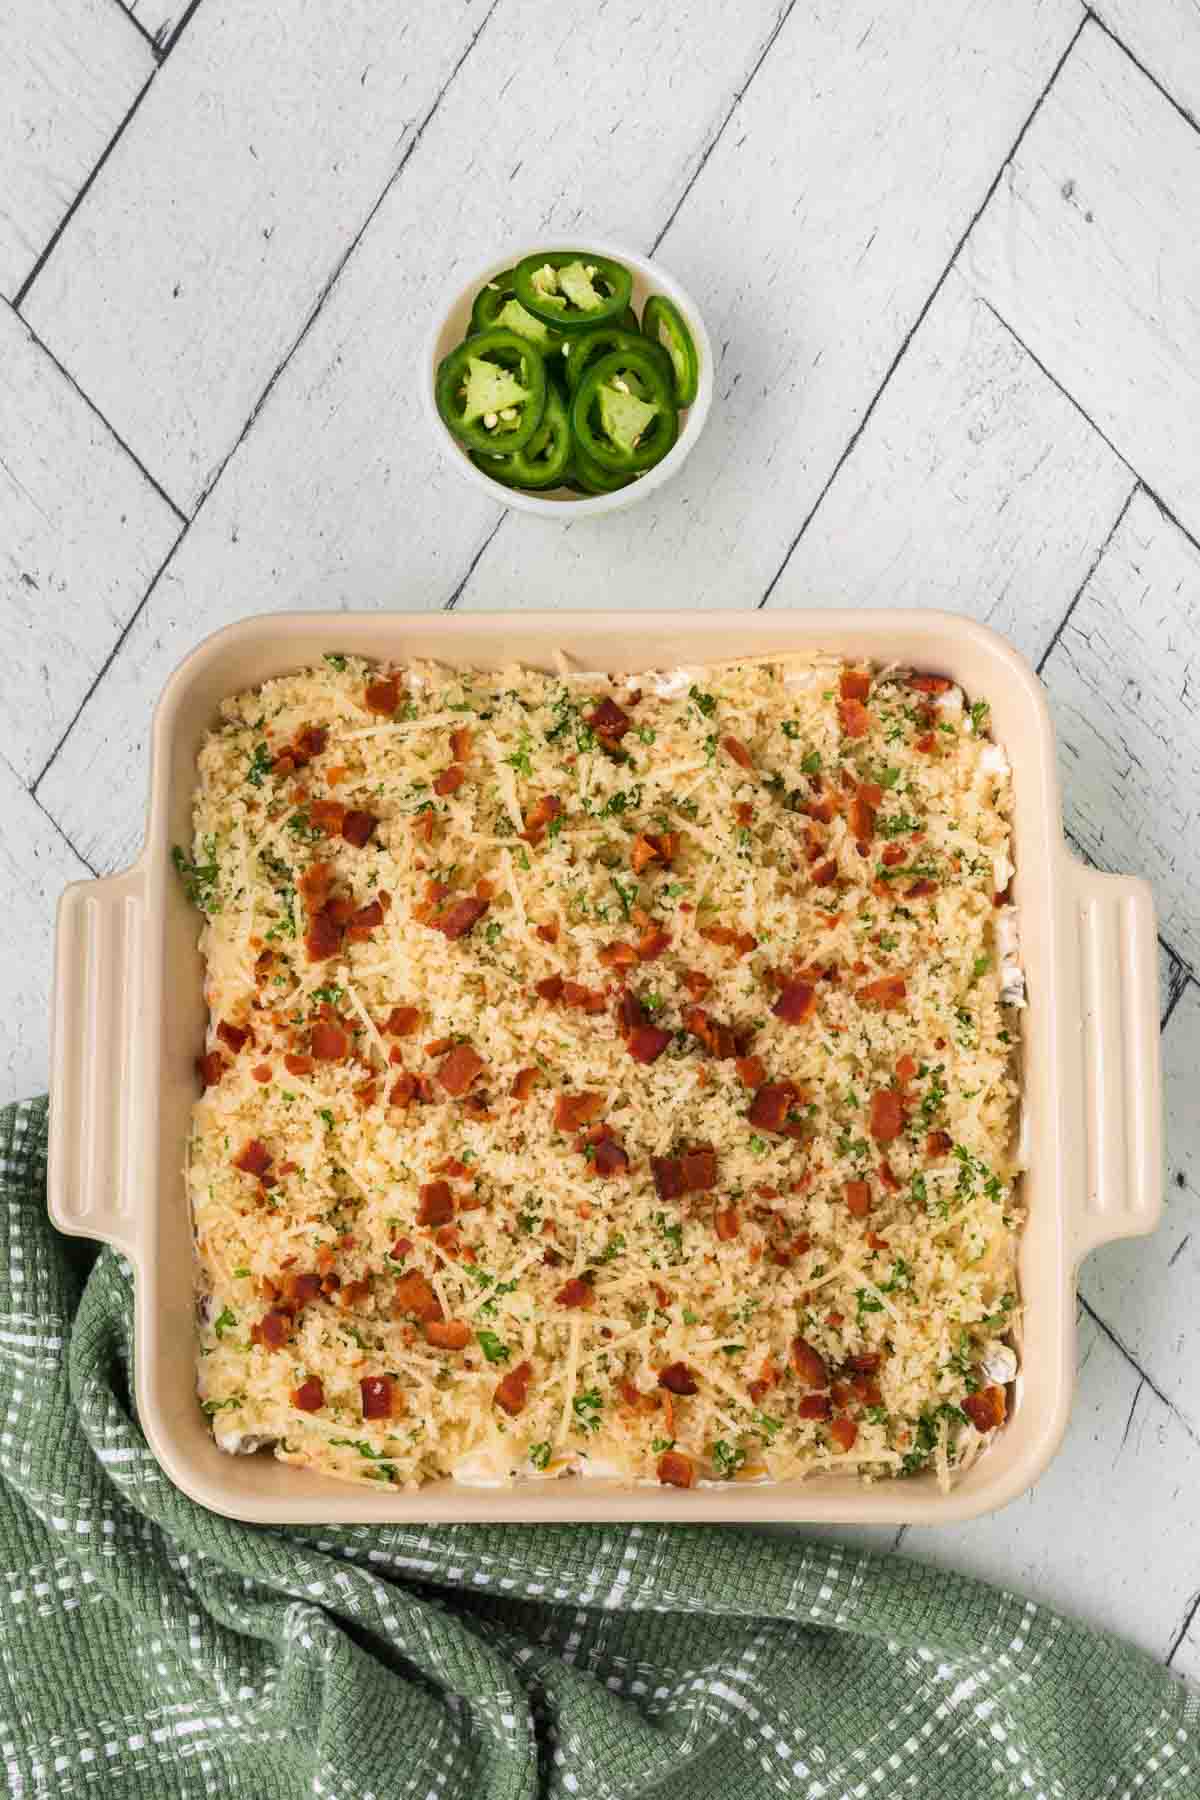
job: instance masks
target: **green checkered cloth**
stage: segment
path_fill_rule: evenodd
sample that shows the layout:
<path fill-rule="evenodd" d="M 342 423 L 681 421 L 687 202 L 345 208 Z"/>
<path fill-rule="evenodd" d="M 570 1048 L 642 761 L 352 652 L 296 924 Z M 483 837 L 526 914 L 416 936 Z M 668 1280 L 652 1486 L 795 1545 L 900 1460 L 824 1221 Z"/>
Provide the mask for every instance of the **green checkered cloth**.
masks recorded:
<path fill-rule="evenodd" d="M 1040 1795 L 1065 1800 L 1200 1796 L 1200 1699 L 1140 1654 L 1017 1597 L 901 1559 L 730 1528 L 254 1528 L 211 1515 L 176 1491 L 158 1469 L 139 1429 L 131 1386 L 132 1280 L 118 1256 L 54 1234 L 45 1211 L 45 1101 L 0 1110 L 0 1474 L 0 1756 L 11 1795 L 242 1796 L 286 1800 L 308 1793 L 350 1800 L 517 1800 L 536 1795 L 601 1800 L 745 1800 L 912 1796 L 959 1800 Z"/>

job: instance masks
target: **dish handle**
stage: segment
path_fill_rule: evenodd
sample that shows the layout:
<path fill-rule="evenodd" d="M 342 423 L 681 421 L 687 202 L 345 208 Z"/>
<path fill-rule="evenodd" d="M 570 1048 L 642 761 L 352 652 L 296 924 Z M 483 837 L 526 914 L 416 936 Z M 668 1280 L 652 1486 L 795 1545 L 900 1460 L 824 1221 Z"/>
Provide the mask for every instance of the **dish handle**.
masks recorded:
<path fill-rule="evenodd" d="M 1162 1211 L 1162 1111 L 1156 925 L 1150 884 L 1137 878 L 1103 873 L 1068 857 L 1070 906 L 1067 954 L 1078 958 L 1082 1044 L 1084 1173 L 1081 1204 L 1073 1224 L 1076 1263 L 1101 1244 L 1153 1231 Z"/>
<path fill-rule="evenodd" d="M 58 906 L 52 1024 L 48 1186 L 49 1216 L 61 1232 L 99 1239 L 132 1256 L 138 1229 L 134 1171 L 140 1164 L 140 1135 L 144 1125 L 146 1089 L 143 1066 L 144 956 L 146 937 L 146 883 L 144 870 L 137 866 L 116 876 L 73 884 L 64 891 Z"/>

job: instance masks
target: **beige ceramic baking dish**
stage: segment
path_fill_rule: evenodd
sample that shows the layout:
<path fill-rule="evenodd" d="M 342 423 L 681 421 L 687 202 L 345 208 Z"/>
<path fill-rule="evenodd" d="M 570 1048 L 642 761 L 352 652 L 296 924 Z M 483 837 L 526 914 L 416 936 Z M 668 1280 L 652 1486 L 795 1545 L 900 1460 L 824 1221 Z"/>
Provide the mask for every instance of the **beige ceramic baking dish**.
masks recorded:
<path fill-rule="evenodd" d="M 109 1241 L 131 1260 L 136 1286 L 135 1384 L 138 1412 L 158 1461 L 179 1487 L 215 1511 L 261 1522 L 536 1521 L 955 1522 L 998 1507 L 1024 1491 L 1046 1467 L 1066 1427 L 1074 1374 L 1075 1271 L 1084 1254 L 1107 1241 L 1151 1230 L 1161 1206 L 1156 940 L 1150 889 L 1139 880 L 1093 872 L 1069 856 L 1062 837 L 1053 734 L 1041 687 L 1029 666 L 999 637 L 970 620 L 930 611 L 289 615 L 250 619 L 205 641 L 170 678 L 154 716 L 148 829 L 144 855 L 127 873 L 69 887 L 59 909 L 53 1051 L 49 1208 L 59 1229 Z M 991 701 L 993 727 L 1013 763 L 1015 887 L 1030 1004 L 1022 1015 L 1029 1220 L 1019 1258 L 1025 1313 L 1011 1421 L 949 1495 L 928 1476 L 864 1488 L 848 1477 L 687 1491 L 578 1477 L 489 1490 L 442 1482 L 412 1493 L 355 1486 L 284 1466 L 266 1455 L 235 1457 L 218 1452 L 194 1397 L 192 1243 L 182 1170 L 204 1019 L 197 921 L 170 866 L 170 845 L 187 841 L 197 751 L 223 697 L 339 649 L 382 658 L 434 658 L 455 666 L 493 667 L 511 659 L 546 668 L 560 649 L 582 668 L 630 671 L 772 652 L 820 650 L 944 672 Z"/>

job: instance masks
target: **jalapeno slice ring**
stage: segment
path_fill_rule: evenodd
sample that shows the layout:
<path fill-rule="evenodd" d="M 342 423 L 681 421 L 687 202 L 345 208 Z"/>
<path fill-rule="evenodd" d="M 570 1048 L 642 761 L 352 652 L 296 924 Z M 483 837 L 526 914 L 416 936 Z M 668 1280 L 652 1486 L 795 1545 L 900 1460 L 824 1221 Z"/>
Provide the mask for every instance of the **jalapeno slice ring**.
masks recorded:
<path fill-rule="evenodd" d="M 576 441 L 587 459 L 613 474 L 634 474 L 654 466 L 669 452 L 677 437 L 678 417 L 671 381 L 650 346 L 640 342 L 602 356 L 585 370 L 572 402 L 571 419 Z"/>
<path fill-rule="evenodd" d="M 539 490 L 564 485 L 571 463 L 572 447 L 569 418 L 565 401 L 554 385 L 547 387 L 545 408 L 541 422 L 524 448 L 508 453 L 472 451 L 472 459 L 483 472 L 506 486 Z"/>
<path fill-rule="evenodd" d="M 443 359 L 436 376 L 435 396 L 439 414 L 452 433 L 470 449 L 506 453 L 524 448 L 539 427 L 546 404 L 547 380 L 544 362 L 536 347 L 515 332 L 495 327 L 470 337 Z"/>
<path fill-rule="evenodd" d="M 576 442 L 573 453 L 573 472 L 575 481 L 580 491 L 592 495 L 606 494 L 617 491 L 631 484 L 636 477 L 632 474 L 620 475 L 605 469 L 588 457 Z"/>
<path fill-rule="evenodd" d="M 594 327 L 572 334 L 567 340 L 564 361 L 568 391 L 574 393 L 588 367 L 602 356 L 617 350 L 650 349 L 660 362 L 669 380 L 673 384 L 673 369 L 666 352 L 636 331 L 628 331 L 623 325 Z"/>
<path fill-rule="evenodd" d="M 632 277 L 628 269 L 607 257 L 571 250 L 537 253 L 523 259 L 515 268 L 513 279 L 517 301 L 533 316 L 566 332 L 586 326 L 620 321 L 631 301 Z"/>
<path fill-rule="evenodd" d="M 648 300 L 643 310 L 642 331 L 647 339 L 664 350 L 673 367 L 676 405 L 682 409 L 692 405 L 697 396 L 699 371 L 698 355 L 693 337 L 676 306 L 664 296 L 655 295 Z"/>

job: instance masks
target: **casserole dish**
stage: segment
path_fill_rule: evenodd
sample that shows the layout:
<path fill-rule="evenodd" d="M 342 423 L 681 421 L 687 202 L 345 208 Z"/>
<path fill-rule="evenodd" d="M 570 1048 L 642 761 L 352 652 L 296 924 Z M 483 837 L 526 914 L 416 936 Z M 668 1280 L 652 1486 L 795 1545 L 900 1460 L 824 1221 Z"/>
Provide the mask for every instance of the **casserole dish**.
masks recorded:
<path fill-rule="evenodd" d="M 1156 939 L 1150 891 L 1142 881 L 1090 871 L 1070 857 L 1062 839 L 1052 726 L 1038 678 L 1003 639 L 972 621 L 939 612 L 287 615 L 247 620 L 208 639 L 170 677 L 154 716 L 147 848 L 128 872 L 68 888 L 60 904 L 53 1031 L 49 1209 L 59 1229 L 106 1240 L 129 1258 L 135 1273 L 135 1386 L 139 1416 L 164 1472 L 189 1495 L 218 1512 L 260 1523 L 610 1521 L 900 1523 L 956 1522 L 1001 1506 L 1029 1487 L 1047 1466 L 1067 1423 L 1074 1372 L 1075 1268 L 1097 1244 L 1152 1229 L 1161 1205 Z M 1009 1424 L 948 1495 L 932 1474 L 865 1487 L 847 1475 L 683 1491 L 585 1477 L 484 1489 L 440 1481 L 415 1492 L 358 1488 L 259 1456 L 231 1457 L 218 1451 L 194 1395 L 194 1263 L 182 1171 L 205 1019 L 197 918 L 171 868 L 170 845 L 188 841 L 197 752 L 223 698 L 334 651 L 487 668 L 515 660 L 547 669 L 561 650 L 580 668 L 631 671 L 797 651 L 904 664 L 945 674 L 990 702 L 994 735 L 1012 761 L 1014 887 L 1029 997 L 1022 1033 L 1028 1220 L 1020 1245 L 1021 1359 Z"/>

